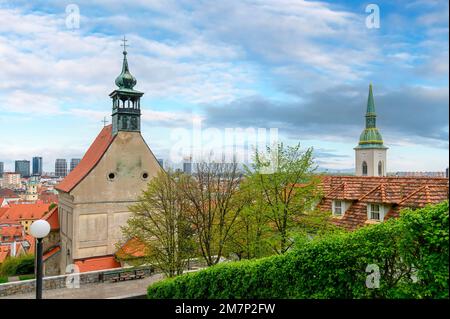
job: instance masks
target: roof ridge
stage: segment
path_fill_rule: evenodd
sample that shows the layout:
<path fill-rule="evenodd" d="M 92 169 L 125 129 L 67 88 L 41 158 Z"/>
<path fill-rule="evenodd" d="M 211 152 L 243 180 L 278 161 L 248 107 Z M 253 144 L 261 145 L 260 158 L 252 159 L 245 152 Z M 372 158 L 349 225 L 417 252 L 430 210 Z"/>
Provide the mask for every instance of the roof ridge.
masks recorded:
<path fill-rule="evenodd" d="M 381 186 L 381 183 L 379 184 L 368 192 L 359 198 L 358 201 L 360 201 L 366 197 L 377 189 Z"/>
<path fill-rule="evenodd" d="M 414 191 L 410 194 L 406 196 L 403 200 L 402 200 L 398 203 L 401 204 L 412 197 L 413 196 L 426 187 L 428 185 L 424 185 L 420 187 Z"/>

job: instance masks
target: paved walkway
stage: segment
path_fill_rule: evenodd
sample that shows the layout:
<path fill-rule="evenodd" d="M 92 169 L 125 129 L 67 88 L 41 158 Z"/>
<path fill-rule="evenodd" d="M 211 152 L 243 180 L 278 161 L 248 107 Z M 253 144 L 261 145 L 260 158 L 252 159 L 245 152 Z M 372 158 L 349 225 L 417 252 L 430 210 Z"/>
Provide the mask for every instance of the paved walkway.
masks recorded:
<path fill-rule="evenodd" d="M 162 274 L 155 274 L 155 275 L 141 279 L 131 280 L 114 283 L 105 282 L 105 283 L 92 284 L 84 285 L 77 289 L 67 289 L 69 288 L 46 290 L 43 291 L 43 299 L 96 299 L 121 298 L 134 296 L 145 295 L 149 285 L 164 278 Z M 20 294 L 3 297 L 0 297 L 0 299 L 35 299 L 35 293 L 28 293 L 26 294 Z"/>

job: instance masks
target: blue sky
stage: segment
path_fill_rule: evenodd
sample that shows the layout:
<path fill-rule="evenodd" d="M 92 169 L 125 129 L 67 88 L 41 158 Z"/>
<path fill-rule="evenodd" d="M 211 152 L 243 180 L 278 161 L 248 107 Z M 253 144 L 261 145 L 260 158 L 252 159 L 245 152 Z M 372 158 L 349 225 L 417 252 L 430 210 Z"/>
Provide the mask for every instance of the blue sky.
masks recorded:
<path fill-rule="evenodd" d="M 101 128 L 103 116 L 110 117 L 111 103 L 108 94 L 115 88 L 114 79 L 120 72 L 122 58 L 120 40 L 125 34 L 128 39 L 129 65 L 138 82 L 136 89 L 145 92 L 142 102 L 142 134 L 156 155 L 167 159 L 174 141 L 171 135 L 176 128 L 192 128 L 192 118 L 202 118 L 203 127 L 214 127 L 220 130 L 237 127 L 278 128 L 279 136 L 285 142 L 315 147 L 317 163 L 324 169 L 351 169 L 354 164 L 354 147 L 363 128 L 368 85 L 373 82 L 379 128 L 388 147 L 388 171 L 441 171 L 448 167 L 448 34 L 449 30 L 448 1 L 375 1 L 380 10 L 380 28 L 367 29 L 365 8 L 371 2 L 353 1 L 324 2 L 287 0 L 217 1 L 143 1 L 84 1 L 0 1 L 0 143 L 0 161 L 4 161 L 6 170 L 13 170 L 13 160 L 40 156 L 44 157 L 44 170 L 53 171 L 55 158 L 81 157 Z M 76 4 L 80 13 L 79 28 L 73 28 L 65 8 L 71 3 Z"/>

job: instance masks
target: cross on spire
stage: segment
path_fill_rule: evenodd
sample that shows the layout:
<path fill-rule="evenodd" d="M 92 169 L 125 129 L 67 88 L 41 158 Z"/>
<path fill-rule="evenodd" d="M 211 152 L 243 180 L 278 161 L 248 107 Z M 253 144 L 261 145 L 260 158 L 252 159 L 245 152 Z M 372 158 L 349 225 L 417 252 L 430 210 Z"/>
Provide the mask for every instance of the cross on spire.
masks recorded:
<path fill-rule="evenodd" d="M 103 123 L 104 127 L 107 125 L 105 124 L 109 122 L 106 120 L 106 115 L 103 120 L 101 122 Z"/>
<path fill-rule="evenodd" d="M 126 47 L 130 45 L 127 45 L 126 42 L 128 41 L 125 36 L 124 36 L 122 40 L 123 42 L 124 43 L 120 45 L 123 46 L 124 50 L 125 53 L 126 51 Z"/>

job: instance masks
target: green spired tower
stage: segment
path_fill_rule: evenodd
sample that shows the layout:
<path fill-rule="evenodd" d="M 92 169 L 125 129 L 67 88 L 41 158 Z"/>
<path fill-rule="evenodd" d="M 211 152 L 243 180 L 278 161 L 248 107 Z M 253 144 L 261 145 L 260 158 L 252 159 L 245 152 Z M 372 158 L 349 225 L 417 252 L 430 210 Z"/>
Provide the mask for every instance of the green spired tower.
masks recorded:
<path fill-rule="evenodd" d="M 113 102 L 112 117 L 112 133 L 116 135 L 118 131 L 123 131 L 140 132 L 140 118 L 141 114 L 140 109 L 140 99 L 144 93 L 133 89 L 137 82 L 135 77 L 130 73 L 128 65 L 126 48 L 127 46 L 125 37 L 124 37 L 122 46 L 124 47 L 123 54 L 123 61 L 122 70 L 119 76 L 116 78 L 115 83 L 119 88 L 115 90 L 109 95 L 111 97 Z"/>
<path fill-rule="evenodd" d="M 355 176 L 386 176 L 386 155 L 388 147 L 384 146 L 382 137 L 376 126 L 376 115 L 372 84 L 370 84 L 365 119 L 366 124 L 364 129 L 360 136 L 359 142 L 355 148 Z"/>

